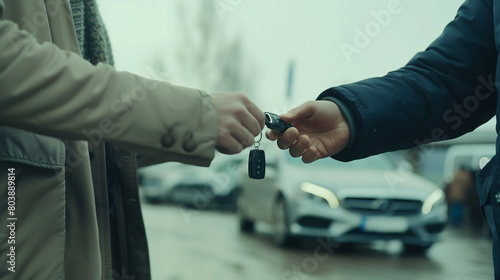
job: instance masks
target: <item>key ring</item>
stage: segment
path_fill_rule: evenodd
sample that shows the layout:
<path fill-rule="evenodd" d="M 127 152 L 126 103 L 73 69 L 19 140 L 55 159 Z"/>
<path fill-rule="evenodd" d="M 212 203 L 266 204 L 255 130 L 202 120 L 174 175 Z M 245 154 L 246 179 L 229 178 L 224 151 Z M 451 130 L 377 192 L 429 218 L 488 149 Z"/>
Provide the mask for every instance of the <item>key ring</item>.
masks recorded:
<path fill-rule="evenodd" d="M 258 149 L 260 147 L 260 143 L 262 139 L 263 135 L 262 137 L 262 131 L 260 132 L 260 136 L 259 140 L 255 141 L 254 144 L 255 149 Z"/>

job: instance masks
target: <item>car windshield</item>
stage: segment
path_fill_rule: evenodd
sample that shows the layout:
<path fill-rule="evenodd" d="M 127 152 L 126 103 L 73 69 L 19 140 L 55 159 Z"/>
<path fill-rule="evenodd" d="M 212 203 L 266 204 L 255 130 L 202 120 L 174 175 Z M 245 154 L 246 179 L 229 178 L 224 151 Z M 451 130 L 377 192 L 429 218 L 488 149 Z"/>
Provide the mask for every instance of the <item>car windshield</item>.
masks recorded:
<path fill-rule="evenodd" d="M 314 162 L 308 165 L 315 167 L 330 167 L 334 168 L 357 169 L 385 170 L 391 170 L 396 168 L 395 163 L 386 155 L 382 154 L 359 160 L 352 161 L 347 163 L 338 161 L 330 158 L 321 159 Z M 286 157 L 288 162 L 294 165 L 305 165 L 300 158 L 294 158 L 287 154 Z"/>

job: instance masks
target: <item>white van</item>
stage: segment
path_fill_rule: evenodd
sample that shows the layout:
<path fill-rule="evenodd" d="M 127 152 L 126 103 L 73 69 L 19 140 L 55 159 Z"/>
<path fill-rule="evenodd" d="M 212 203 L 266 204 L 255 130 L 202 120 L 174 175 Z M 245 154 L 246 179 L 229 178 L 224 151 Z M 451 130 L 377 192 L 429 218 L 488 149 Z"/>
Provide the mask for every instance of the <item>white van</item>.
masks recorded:
<path fill-rule="evenodd" d="M 459 144 L 450 146 L 446 153 L 444 165 L 444 172 L 443 176 L 446 183 L 450 182 L 453 178 L 455 173 L 458 168 L 463 167 L 470 170 L 477 171 L 481 170 L 489 161 L 495 154 L 495 144 Z"/>

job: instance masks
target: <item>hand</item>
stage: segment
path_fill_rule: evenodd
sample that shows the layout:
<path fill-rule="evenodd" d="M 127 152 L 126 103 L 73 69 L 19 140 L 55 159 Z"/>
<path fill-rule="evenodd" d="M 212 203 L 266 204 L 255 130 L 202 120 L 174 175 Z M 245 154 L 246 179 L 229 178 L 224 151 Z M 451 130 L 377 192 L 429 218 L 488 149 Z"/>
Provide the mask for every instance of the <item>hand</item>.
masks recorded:
<path fill-rule="evenodd" d="M 264 113 L 252 102 L 245 96 L 239 93 L 219 93 L 217 94 L 212 94 L 217 110 L 218 128 L 217 142 L 216 145 L 218 151 L 225 154 L 235 154 L 240 152 L 245 148 L 254 144 L 255 137 L 260 134 L 264 126 Z"/>
<path fill-rule="evenodd" d="M 303 163 L 310 163 L 318 159 L 328 157 L 337 153 L 347 146 L 350 138 L 350 128 L 337 104 L 333 102 L 324 100 L 326 101 L 309 101 L 280 116 L 283 121 L 290 122 L 294 125 L 282 134 L 271 130 L 266 130 L 266 137 L 271 140 L 277 140 L 278 147 L 282 149 L 289 149 L 289 152 L 292 157 L 302 157 Z"/>

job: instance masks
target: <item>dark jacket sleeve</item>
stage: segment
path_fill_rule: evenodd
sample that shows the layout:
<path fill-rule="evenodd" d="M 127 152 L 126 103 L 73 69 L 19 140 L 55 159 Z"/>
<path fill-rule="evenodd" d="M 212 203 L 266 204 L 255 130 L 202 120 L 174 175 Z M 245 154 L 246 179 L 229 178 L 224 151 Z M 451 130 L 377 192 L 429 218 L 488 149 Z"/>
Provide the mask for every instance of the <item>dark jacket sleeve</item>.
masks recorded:
<path fill-rule="evenodd" d="M 353 115 L 357 131 L 356 142 L 332 158 L 344 161 L 362 158 L 379 153 L 409 148 L 421 144 L 454 138 L 471 131 L 494 116 L 496 110 L 497 94 L 495 86 L 497 55 L 495 43 L 492 1 L 480 0 L 468 0 L 461 6 L 455 19 L 447 26 L 442 34 L 423 52 L 418 53 L 406 66 L 383 77 L 369 79 L 354 83 L 328 89 L 317 98 L 332 97 L 341 100 Z"/>

